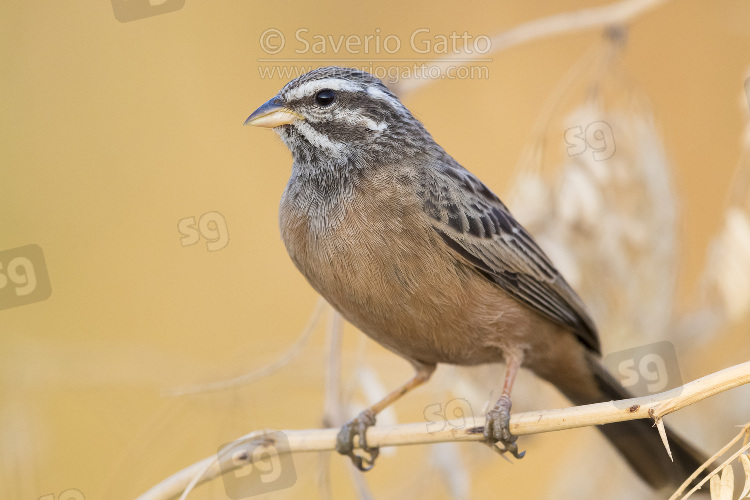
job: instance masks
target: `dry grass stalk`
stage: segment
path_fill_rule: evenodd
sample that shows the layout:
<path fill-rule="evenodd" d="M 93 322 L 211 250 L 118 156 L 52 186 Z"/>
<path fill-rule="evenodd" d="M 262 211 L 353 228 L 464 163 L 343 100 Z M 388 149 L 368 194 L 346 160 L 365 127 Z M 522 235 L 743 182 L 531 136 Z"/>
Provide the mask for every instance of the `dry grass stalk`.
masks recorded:
<path fill-rule="evenodd" d="M 307 324 L 301 333 L 297 341 L 285 352 L 268 365 L 248 373 L 229 379 L 203 384 L 173 388 L 162 392 L 163 397 L 175 397 L 219 391 L 230 389 L 245 385 L 268 376 L 287 366 L 294 358 L 300 354 L 318 325 L 324 311 L 331 308 L 321 296 L 317 302 Z"/>
<path fill-rule="evenodd" d="M 669 0 L 625 0 L 603 6 L 556 14 L 528 22 L 493 36 L 491 42 L 492 52 L 483 54 L 472 51 L 461 51 L 457 54 L 453 54 L 448 58 L 436 60 L 432 65 L 440 69 L 440 75 L 433 79 L 411 79 L 401 81 L 398 87 L 399 92 L 404 93 L 416 91 L 431 82 L 437 81 L 444 76 L 447 69 L 456 66 L 455 58 L 459 58 L 464 62 L 460 65 L 464 66 L 474 59 L 485 58 L 524 43 L 560 35 L 572 33 L 593 29 L 604 29 L 614 26 L 624 25 L 633 21 L 640 16 L 657 7 Z"/>
<path fill-rule="evenodd" d="M 729 192 L 729 197 L 725 214 L 724 224 L 712 243 L 708 264 L 704 276 L 704 289 L 717 313 L 731 322 L 740 320 L 750 314 L 750 118 L 746 124 L 742 142 L 743 148 Z M 745 102 L 742 107 L 746 109 L 750 102 Z M 743 96 L 745 100 L 750 96 Z"/>
<path fill-rule="evenodd" d="M 734 485 L 733 473 L 731 463 L 736 459 L 742 464 L 745 475 L 745 486 L 738 499 L 746 498 L 750 492 L 750 458 L 748 458 L 747 451 L 750 447 L 748 440 L 750 436 L 750 423 L 747 423 L 737 435 L 711 457 L 685 481 L 677 491 L 668 500 L 685 500 L 702 487 L 709 480 L 712 500 L 732 500 Z M 694 479 L 739 441 L 744 436 L 743 443 L 740 449 L 718 466 L 699 483 L 686 494 L 681 496 Z"/>

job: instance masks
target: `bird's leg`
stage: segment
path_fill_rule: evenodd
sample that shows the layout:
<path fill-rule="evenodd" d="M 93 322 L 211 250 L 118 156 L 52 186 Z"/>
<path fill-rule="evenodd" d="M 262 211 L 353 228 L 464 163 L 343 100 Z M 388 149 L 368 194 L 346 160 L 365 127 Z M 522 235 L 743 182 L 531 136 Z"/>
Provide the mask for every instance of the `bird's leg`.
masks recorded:
<path fill-rule="evenodd" d="M 510 396 L 513 384 L 521 362 L 518 357 L 507 357 L 506 371 L 502 394 L 496 404 L 487 414 L 484 430 L 484 439 L 494 447 L 496 442 L 500 442 L 505 446 L 503 452 L 509 452 L 515 457 L 521 459 L 525 454 L 525 452 L 519 452 L 516 442 L 517 436 L 511 435 L 509 427 L 511 403 Z"/>
<path fill-rule="evenodd" d="M 426 382 L 435 370 L 436 364 L 429 365 L 414 363 L 417 371 L 413 378 L 378 402 L 363 411 L 354 419 L 342 427 L 337 437 L 336 449 L 339 453 L 350 457 L 357 468 L 362 471 L 367 471 L 372 468 L 379 453 L 379 447 L 372 448 L 367 445 L 366 436 L 367 428 L 374 425 L 376 421 L 376 415 L 408 392 Z M 359 436 L 359 447 L 370 456 L 364 457 L 354 453 L 354 436 Z"/>

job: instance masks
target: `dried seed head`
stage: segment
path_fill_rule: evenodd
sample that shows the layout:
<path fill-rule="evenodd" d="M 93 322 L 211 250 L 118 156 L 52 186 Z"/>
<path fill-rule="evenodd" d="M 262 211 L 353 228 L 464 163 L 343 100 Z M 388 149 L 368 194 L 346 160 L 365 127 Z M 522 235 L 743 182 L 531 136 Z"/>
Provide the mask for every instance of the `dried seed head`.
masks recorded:
<path fill-rule="evenodd" d="M 713 281 L 724 309 L 730 320 L 738 320 L 750 311 L 750 220 L 747 213 L 736 207 L 727 210 L 724 227 L 714 244 L 711 261 L 709 278 Z"/>

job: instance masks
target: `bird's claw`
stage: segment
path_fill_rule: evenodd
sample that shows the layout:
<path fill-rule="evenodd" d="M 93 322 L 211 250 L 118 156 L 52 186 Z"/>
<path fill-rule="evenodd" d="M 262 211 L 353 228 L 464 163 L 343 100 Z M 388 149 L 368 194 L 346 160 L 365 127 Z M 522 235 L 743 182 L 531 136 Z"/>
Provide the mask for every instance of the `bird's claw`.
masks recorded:
<path fill-rule="evenodd" d="M 519 452 L 516 442 L 517 436 L 512 435 L 509 428 L 511 401 L 507 396 L 502 396 L 498 401 L 494 408 L 487 413 L 484 431 L 484 439 L 489 443 L 494 446 L 499 442 L 505 447 L 502 453 L 509 452 L 517 459 L 521 459 L 525 455 L 525 451 Z"/>
<path fill-rule="evenodd" d="M 372 448 L 367 445 L 366 436 L 367 429 L 375 424 L 376 418 L 374 414 L 368 409 L 358 414 L 360 415 L 343 426 L 337 436 L 336 445 L 336 450 L 343 455 L 349 456 L 356 467 L 361 471 L 368 471 L 372 469 L 376 459 L 379 454 L 379 447 Z M 369 457 L 359 455 L 354 453 L 354 436 L 359 436 L 359 446 Z"/>

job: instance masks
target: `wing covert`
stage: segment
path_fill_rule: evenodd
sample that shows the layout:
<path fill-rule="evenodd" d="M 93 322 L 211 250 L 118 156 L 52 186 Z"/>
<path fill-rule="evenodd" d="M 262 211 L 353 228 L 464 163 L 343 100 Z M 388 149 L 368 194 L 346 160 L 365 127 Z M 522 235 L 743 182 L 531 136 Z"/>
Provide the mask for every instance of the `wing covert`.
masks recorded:
<path fill-rule="evenodd" d="M 422 183 L 422 197 L 425 211 L 432 223 L 434 229 L 453 254 L 495 283 L 512 296 L 554 322 L 575 332 L 584 345 L 599 353 L 600 345 L 596 329 L 581 300 L 529 234 L 513 217 L 496 195 L 468 171 L 456 164 L 429 171 Z"/>

